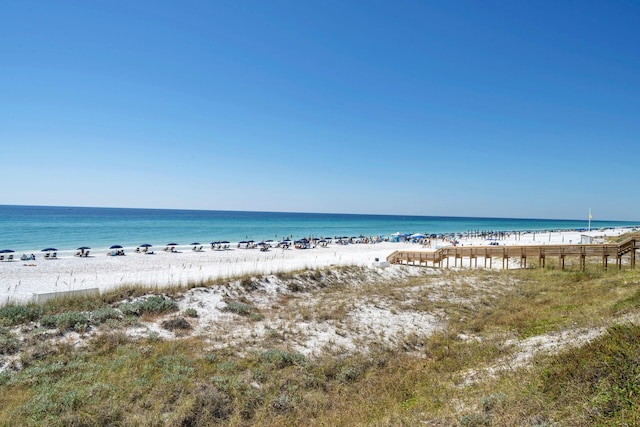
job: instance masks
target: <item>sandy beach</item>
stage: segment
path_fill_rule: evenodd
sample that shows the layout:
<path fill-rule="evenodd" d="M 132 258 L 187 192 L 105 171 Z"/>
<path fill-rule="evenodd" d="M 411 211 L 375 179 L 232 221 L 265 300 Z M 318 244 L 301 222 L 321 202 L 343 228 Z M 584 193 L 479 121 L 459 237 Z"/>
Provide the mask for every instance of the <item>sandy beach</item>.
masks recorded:
<path fill-rule="evenodd" d="M 178 286 L 206 281 L 210 279 L 231 278 L 249 274 L 265 275 L 297 270 L 351 265 L 364 266 L 376 266 L 376 258 L 383 262 L 394 250 L 434 250 L 438 247 L 451 244 L 450 240 L 436 239 L 427 244 L 403 242 L 357 243 L 344 245 L 332 243 L 325 247 L 320 246 L 310 249 L 290 249 L 272 248 L 267 251 L 256 249 L 241 249 L 234 244 L 227 250 L 212 250 L 206 245 L 201 252 L 194 251 L 188 246 L 179 246 L 176 253 L 164 252 L 162 247 L 153 247 L 154 255 L 135 253 L 135 248 L 124 248 L 125 256 L 107 256 L 107 250 L 92 250 L 89 257 L 75 257 L 75 251 L 60 251 L 56 260 L 45 260 L 42 253 L 36 253 L 36 261 L 20 261 L 20 254 L 15 254 L 16 260 L 0 262 L 0 304 L 31 301 L 34 295 L 55 292 L 77 291 L 94 288 L 106 290 L 132 284 L 153 287 Z M 620 228 L 586 232 L 568 231 L 512 233 L 496 241 L 500 245 L 555 244 L 579 244 L 583 236 L 588 235 L 594 238 L 616 236 L 631 230 Z M 486 245 L 490 242 L 485 238 L 469 238 L 458 236 L 457 245 Z"/>

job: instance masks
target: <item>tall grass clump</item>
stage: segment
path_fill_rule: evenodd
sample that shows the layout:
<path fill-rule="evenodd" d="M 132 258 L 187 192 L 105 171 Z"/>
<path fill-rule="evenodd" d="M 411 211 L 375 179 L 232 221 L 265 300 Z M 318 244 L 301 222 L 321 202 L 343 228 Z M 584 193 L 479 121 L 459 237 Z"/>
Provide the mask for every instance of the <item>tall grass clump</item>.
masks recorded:
<path fill-rule="evenodd" d="M 640 325 L 616 325 L 609 329 L 606 335 L 577 350 L 563 353 L 541 374 L 541 393 L 555 404 L 567 417 L 569 413 L 578 414 L 585 424 L 600 425 L 608 424 L 617 419 L 623 423 L 617 425 L 638 425 L 640 421 Z"/>

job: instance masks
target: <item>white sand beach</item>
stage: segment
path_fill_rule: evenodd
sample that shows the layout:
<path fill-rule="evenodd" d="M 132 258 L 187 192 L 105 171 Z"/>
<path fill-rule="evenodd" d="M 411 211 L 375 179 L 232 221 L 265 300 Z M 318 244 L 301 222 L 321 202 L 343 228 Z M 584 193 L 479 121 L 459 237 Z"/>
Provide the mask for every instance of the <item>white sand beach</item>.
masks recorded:
<path fill-rule="evenodd" d="M 107 256 L 107 250 L 92 250 L 89 257 L 76 257 L 73 252 L 59 252 L 57 259 L 45 260 L 41 253 L 36 254 L 36 261 L 21 261 L 18 253 L 13 261 L 0 262 L 0 304 L 29 301 L 37 294 L 56 292 L 76 291 L 93 288 L 106 290 L 133 284 L 154 287 L 178 286 L 221 278 L 231 278 L 249 274 L 263 275 L 297 270 L 349 265 L 374 266 L 376 258 L 383 262 L 394 250 L 433 250 L 450 242 L 438 239 L 430 242 L 431 246 L 407 242 L 360 243 L 344 245 L 334 243 L 327 246 L 308 249 L 289 249 L 273 248 L 264 252 L 257 249 L 240 249 L 234 244 L 227 250 L 212 250 L 206 246 L 202 252 L 195 252 L 188 246 L 179 246 L 176 253 L 166 252 L 157 247 L 153 255 L 134 252 L 135 248 L 124 248 L 125 256 Z M 616 236 L 632 230 L 622 228 L 584 232 L 572 231 L 525 233 L 514 233 L 496 241 L 501 245 L 552 244 L 580 244 L 583 235 L 595 237 Z M 488 239 L 458 237 L 458 245 L 488 245 Z"/>

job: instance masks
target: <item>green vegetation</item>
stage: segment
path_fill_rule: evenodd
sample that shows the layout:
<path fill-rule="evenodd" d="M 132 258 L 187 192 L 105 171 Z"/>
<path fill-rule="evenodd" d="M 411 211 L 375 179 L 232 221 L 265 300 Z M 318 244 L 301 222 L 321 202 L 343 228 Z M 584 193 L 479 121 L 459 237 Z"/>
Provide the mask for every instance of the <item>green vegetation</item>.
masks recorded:
<path fill-rule="evenodd" d="M 51 426 L 85 425 L 260 426 L 305 425 L 359 426 L 434 425 L 489 426 L 518 425 L 529 426 L 640 425 L 640 271 L 601 272 L 596 265 L 584 272 L 549 270 L 496 271 L 453 271 L 380 283 L 360 269 L 340 269 L 340 277 L 362 277 L 360 286 L 349 286 L 329 270 L 318 274 L 294 273 L 280 277 L 290 294 L 280 296 L 273 308 L 257 310 L 251 300 L 235 295 L 226 301 L 226 311 L 240 322 L 245 318 L 267 322 L 318 322 L 348 331 L 364 327 L 349 324 L 352 310 L 365 303 L 388 308 L 390 313 L 431 313 L 446 319 L 430 336 L 407 335 L 399 342 L 371 339 L 351 352 L 321 351 L 312 356 L 297 351 L 295 329 L 266 329 L 264 340 L 250 347 L 243 341 L 219 345 L 218 339 L 201 332 L 189 336 L 192 325 L 200 321 L 194 308 L 179 314 L 175 296 L 144 296 L 136 290 L 90 299 L 51 303 L 40 306 L 9 306 L 0 308 L 0 357 L 16 359 L 0 372 L 0 425 Z M 180 339 L 132 338 L 126 332 L 131 319 L 154 316 L 165 329 L 181 332 Z M 56 327 L 59 335 L 92 327 L 100 329 L 82 346 L 42 340 L 43 334 Z M 591 341 L 567 342 L 560 333 L 594 331 Z M 559 349 L 549 352 L 530 343 L 556 340 Z M 238 285 L 248 293 L 258 290 L 259 278 Z"/>

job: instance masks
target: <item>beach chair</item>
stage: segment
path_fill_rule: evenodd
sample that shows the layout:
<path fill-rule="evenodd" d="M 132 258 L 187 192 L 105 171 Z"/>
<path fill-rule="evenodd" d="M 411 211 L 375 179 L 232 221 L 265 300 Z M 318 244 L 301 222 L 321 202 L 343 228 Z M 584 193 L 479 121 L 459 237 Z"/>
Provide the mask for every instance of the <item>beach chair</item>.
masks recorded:
<path fill-rule="evenodd" d="M 44 258 L 46 259 L 50 259 L 50 253 L 46 252 L 48 253 L 45 253 Z"/>
<path fill-rule="evenodd" d="M 57 259 L 57 253 L 55 252 L 53 252 L 51 256 L 51 259 Z"/>
<path fill-rule="evenodd" d="M 84 254 L 83 256 L 86 257 L 88 257 L 90 252 L 88 249 Z"/>
<path fill-rule="evenodd" d="M 137 247 L 135 250 L 136 253 L 140 253 L 140 247 Z"/>
<path fill-rule="evenodd" d="M 195 246 L 193 246 L 192 249 L 193 251 L 197 251 L 197 247 Z"/>
<path fill-rule="evenodd" d="M 9 261 L 13 261 L 14 257 L 14 255 L 13 254 L 9 254 L 8 257 L 7 261 L 8 260 Z"/>
<path fill-rule="evenodd" d="M 79 252 L 76 252 L 75 256 L 81 257 L 82 256 L 82 252 L 81 251 L 77 251 Z"/>
<path fill-rule="evenodd" d="M 4 261 L 4 255 L 0 255 L 0 261 Z"/>

